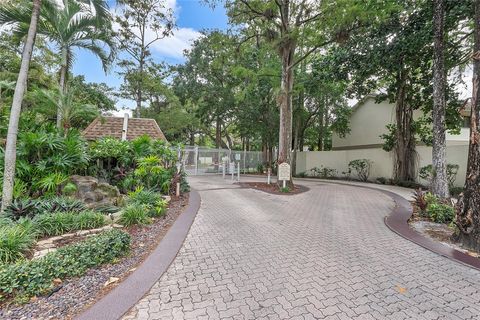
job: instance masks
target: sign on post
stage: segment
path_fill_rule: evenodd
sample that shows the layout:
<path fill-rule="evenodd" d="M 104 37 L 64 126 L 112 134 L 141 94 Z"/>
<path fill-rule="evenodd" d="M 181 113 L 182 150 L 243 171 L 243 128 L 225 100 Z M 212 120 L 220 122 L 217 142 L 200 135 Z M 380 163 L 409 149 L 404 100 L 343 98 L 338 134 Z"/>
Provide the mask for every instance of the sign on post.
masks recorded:
<path fill-rule="evenodd" d="M 282 181 L 283 181 L 283 188 L 287 187 L 286 186 L 286 181 L 288 181 L 290 180 L 291 172 L 290 165 L 287 163 L 285 162 L 278 165 L 278 179 Z"/>

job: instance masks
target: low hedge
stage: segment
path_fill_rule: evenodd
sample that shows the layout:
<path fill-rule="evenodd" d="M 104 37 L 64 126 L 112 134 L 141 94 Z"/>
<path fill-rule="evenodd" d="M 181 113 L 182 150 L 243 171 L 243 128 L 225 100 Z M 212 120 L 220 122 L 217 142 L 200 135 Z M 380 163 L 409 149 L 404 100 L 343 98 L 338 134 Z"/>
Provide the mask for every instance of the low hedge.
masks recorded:
<path fill-rule="evenodd" d="M 36 295 L 40 295 L 48 293 L 54 286 L 54 280 L 83 275 L 89 268 L 112 262 L 129 251 L 130 243 L 130 236 L 124 231 L 113 229 L 91 237 L 82 242 L 60 248 L 58 250 L 38 259 L 21 261 L 14 264 L 0 266 L 0 301 L 13 297 L 17 299 L 24 300 Z"/>

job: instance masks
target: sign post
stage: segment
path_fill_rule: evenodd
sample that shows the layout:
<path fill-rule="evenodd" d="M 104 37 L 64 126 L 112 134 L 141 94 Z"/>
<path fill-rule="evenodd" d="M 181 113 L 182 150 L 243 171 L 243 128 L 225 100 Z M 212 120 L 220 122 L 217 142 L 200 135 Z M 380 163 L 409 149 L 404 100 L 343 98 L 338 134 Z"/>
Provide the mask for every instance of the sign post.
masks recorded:
<path fill-rule="evenodd" d="M 267 184 L 270 185 L 271 183 L 271 170 L 270 166 L 267 170 Z"/>
<path fill-rule="evenodd" d="M 288 181 L 290 180 L 291 172 L 290 165 L 287 163 L 285 162 L 278 165 L 278 179 L 282 181 L 283 181 L 283 188 L 286 188 L 286 181 Z"/>
<path fill-rule="evenodd" d="M 180 196 L 180 180 L 178 180 L 176 184 L 176 195 L 177 197 Z M 177 174 L 180 178 L 181 166 L 182 166 L 181 162 L 177 162 L 176 166 L 177 168 Z"/>

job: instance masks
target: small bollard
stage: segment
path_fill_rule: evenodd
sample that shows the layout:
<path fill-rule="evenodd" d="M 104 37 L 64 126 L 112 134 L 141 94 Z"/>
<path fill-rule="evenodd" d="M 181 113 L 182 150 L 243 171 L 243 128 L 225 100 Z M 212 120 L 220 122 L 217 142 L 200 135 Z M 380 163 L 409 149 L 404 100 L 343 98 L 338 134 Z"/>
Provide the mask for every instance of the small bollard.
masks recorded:
<path fill-rule="evenodd" d="M 223 161 L 222 170 L 222 175 L 223 179 L 225 179 L 226 171 L 226 161 Z"/>

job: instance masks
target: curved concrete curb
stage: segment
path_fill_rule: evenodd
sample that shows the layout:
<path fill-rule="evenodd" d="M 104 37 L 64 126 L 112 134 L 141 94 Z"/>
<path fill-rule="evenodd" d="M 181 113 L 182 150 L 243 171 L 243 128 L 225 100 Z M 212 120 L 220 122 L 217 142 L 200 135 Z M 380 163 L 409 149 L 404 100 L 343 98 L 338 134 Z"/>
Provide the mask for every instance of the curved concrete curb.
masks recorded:
<path fill-rule="evenodd" d="M 160 278 L 174 260 L 184 241 L 199 209 L 201 200 L 198 191 L 191 190 L 189 198 L 189 203 L 185 211 L 180 215 L 159 244 L 139 267 L 119 285 L 75 319 L 80 320 L 85 320 L 89 319 L 94 320 L 103 319 L 101 320 L 119 319 L 145 295 Z"/>
<path fill-rule="evenodd" d="M 446 246 L 427 238 L 409 227 L 408 221 L 412 215 L 413 212 L 411 203 L 403 197 L 393 192 L 379 188 L 354 184 L 341 183 L 326 181 L 322 180 L 322 183 L 328 183 L 347 186 L 365 188 L 381 192 L 392 198 L 396 205 L 390 215 L 385 217 L 384 222 L 389 229 L 406 239 L 428 250 L 445 257 L 473 268 L 480 270 L 480 258 L 473 257 L 461 251 Z"/>
<path fill-rule="evenodd" d="M 453 248 L 448 247 L 425 237 L 411 228 L 408 223 L 408 221 L 412 214 L 412 208 L 410 203 L 402 197 L 392 192 L 376 189 L 390 196 L 395 201 L 396 205 L 391 214 L 384 219 L 386 226 L 391 230 L 401 236 L 435 253 L 474 268 L 480 270 L 480 259 L 469 255 Z"/>

